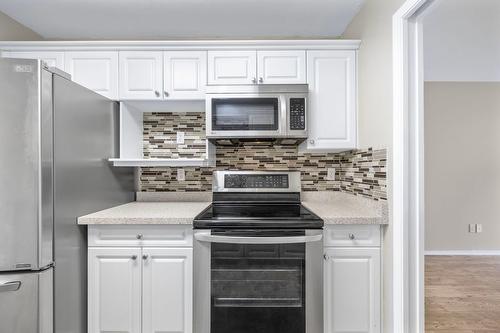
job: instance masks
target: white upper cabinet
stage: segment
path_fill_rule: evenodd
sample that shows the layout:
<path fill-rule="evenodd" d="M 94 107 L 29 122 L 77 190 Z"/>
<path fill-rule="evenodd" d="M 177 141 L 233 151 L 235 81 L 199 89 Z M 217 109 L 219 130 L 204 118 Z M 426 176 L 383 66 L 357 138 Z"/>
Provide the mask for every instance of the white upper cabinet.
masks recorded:
<path fill-rule="evenodd" d="M 88 332 L 93 333 L 121 332 L 126 333 L 141 333 L 141 256 L 141 248 L 89 248 L 88 255 Z"/>
<path fill-rule="evenodd" d="M 120 99 L 129 100 L 133 99 L 152 100 L 162 100 L 163 91 L 163 52 L 159 51 L 124 51 L 119 53 L 119 60 L 120 78 L 119 83 Z"/>
<path fill-rule="evenodd" d="M 280 51 L 257 51 L 257 58 L 258 80 L 259 84 L 306 84 L 306 52 L 303 50 L 292 51 L 287 50 L 283 51 L 279 50 Z"/>
<path fill-rule="evenodd" d="M 118 99 L 118 52 L 90 51 L 84 51 L 80 52 L 66 52 L 64 57 L 65 59 L 65 71 L 71 74 L 73 81 L 104 96 L 114 100 Z"/>
<path fill-rule="evenodd" d="M 300 146 L 302 150 L 323 152 L 348 150 L 357 148 L 357 97 L 356 90 L 357 86 L 356 79 L 356 52 L 339 50 L 307 51 L 307 82 L 309 86 L 309 101 L 308 105 L 309 111 L 308 116 L 309 124 L 308 128 L 309 132 L 308 140 Z"/>
<path fill-rule="evenodd" d="M 208 51 L 208 84 L 213 85 L 249 84 L 256 83 L 257 81 L 256 51 Z"/>
<path fill-rule="evenodd" d="M 165 99 L 204 99 L 207 80 L 207 51 L 169 51 L 164 53 L 164 90 L 163 94 Z"/>
<path fill-rule="evenodd" d="M 39 59 L 43 61 L 50 67 L 55 67 L 59 69 L 64 71 L 64 52 L 40 51 L 35 51 L 23 52 L 25 51 L 18 52 L 14 52 L 6 51 L 2 52 L 2 56 L 8 58 L 36 59 Z"/>
<path fill-rule="evenodd" d="M 192 271 L 193 259 L 192 248 L 143 248 L 143 306 L 142 310 L 143 326 L 142 333 L 192 333 L 193 311 L 193 290 Z"/>
<path fill-rule="evenodd" d="M 380 310 L 381 306 L 380 285 L 380 248 L 327 248 L 325 252 L 324 287 L 324 309 L 325 333 L 343 333 L 347 332 L 368 333 L 381 333 L 380 321 L 381 315 Z"/>

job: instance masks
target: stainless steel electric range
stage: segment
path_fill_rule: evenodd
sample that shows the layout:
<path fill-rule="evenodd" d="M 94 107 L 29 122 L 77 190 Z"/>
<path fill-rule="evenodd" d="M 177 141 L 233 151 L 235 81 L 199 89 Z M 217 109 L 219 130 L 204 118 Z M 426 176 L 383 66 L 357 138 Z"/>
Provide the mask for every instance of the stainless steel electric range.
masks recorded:
<path fill-rule="evenodd" d="M 323 280 L 322 257 L 323 247 L 322 236 L 323 220 L 300 204 L 300 172 L 268 172 L 223 171 L 214 173 L 213 186 L 213 203 L 194 219 L 194 265 L 195 275 L 194 298 L 194 333 L 323 333 Z"/>

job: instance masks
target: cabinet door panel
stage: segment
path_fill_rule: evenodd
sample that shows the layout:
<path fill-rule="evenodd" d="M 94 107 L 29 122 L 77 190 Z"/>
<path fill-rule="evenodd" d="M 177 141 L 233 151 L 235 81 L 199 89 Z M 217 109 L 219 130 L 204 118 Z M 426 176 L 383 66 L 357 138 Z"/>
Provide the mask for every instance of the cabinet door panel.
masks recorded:
<path fill-rule="evenodd" d="M 89 333 L 141 333 L 141 248 L 88 248 L 88 317 Z"/>
<path fill-rule="evenodd" d="M 355 51 L 307 51 L 307 73 L 309 88 L 309 138 L 305 143 L 307 150 L 330 151 L 346 150 L 356 148 L 357 140 L 356 105 L 356 60 Z"/>
<path fill-rule="evenodd" d="M 306 55 L 305 51 L 297 51 L 258 51 L 257 58 L 258 59 L 257 63 L 259 82 L 263 84 L 306 84 Z"/>
<path fill-rule="evenodd" d="M 208 84 L 225 84 L 229 85 L 234 84 L 253 84 L 256 79 L 256 51 L 208 51 Z"/>
<path fill-rule="evenodd" d="M 22 51 L 18 52 L 4 51 L 2 53 L 2 57 L 10 58 L 33 59 L 39 59 L 43 61 L 50 67 L 55 67 L 59 69 L 64 71 L 64 52 L 40 51 L 39 52 L 35 51 L 31 52 L 32 51 Z"/>
<path fill-rule="evenodd" d="M 162 99 L 163 73 L 162 69 L 163 63 L 163 53 L 160 51 L 130 51 L 126 52 L 120 52 L 119 56 L 120 70 L 120 99 L 133 99 L 156 100 Z"/>
<path fill-rule="evenodd" d="M 183 333 L 191 333 L 193 320 L 192 311 L 193 306 L 192 301 L 193 297 L 192 292 L 192 248 L 144 248 L 143 253 L 148 259 L 143 259 L 144 263 L 143 274 L 143 333 L 166 333 L 170 332 Z"/>
<path fill-rule="evenodd" d="M 71 74 L 73 81 L 82 85 L 102 95 L 111 99 L 118 99 L 118 52 L 96 52 L 84 51 L 82 52 L 65 52 L 65 71 Z"/>
<path fill-rule="evenodd" d="M 164 53 L 164 78 L 165 98 L 170 99 L 205 99 L 205 90 L 207 78 L 207 53 L 204 51 L 172 51 Z"/>
<path fill-rule="evenodd" d="M 325 333 L 345 333 L 349 332 L 368 333 L 380 333 L 380 249 L 376 248 L 327 248 L 326 253 L 327 260 L 325 266 L 324 275 L 325 292 L 324 305 Z"/>

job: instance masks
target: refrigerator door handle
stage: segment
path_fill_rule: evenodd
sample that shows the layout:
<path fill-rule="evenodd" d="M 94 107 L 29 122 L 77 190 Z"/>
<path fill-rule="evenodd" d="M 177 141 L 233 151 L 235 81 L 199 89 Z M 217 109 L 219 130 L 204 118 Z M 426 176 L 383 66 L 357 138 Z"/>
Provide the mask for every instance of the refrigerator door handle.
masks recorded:
<path fill-rule="evenodd" d="M 10 281 L 12 282 L 8 282 L 1 284 L 0 285 L 0 292 L 15 291 L 19 290 L 21 286 L 21 281 Z"/>

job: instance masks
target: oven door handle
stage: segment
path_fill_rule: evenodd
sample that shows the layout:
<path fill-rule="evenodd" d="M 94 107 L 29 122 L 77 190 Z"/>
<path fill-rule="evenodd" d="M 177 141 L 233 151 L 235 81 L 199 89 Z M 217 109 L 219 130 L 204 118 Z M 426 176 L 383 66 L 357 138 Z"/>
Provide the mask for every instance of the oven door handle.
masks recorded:
<path fill-rule="evenodd" d="M 271 237 L 251 237 L 229 236 L 225 236 L 205 234 L 195 234 L 195 238 L 197 241 L 213 243 L 243 244 L 284 244 L 303 243 L 307 243 L 314 242 L 322 240 L 322 234 L 315 235 L 297 236 Z"/>

